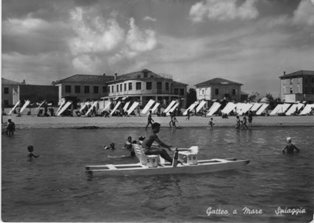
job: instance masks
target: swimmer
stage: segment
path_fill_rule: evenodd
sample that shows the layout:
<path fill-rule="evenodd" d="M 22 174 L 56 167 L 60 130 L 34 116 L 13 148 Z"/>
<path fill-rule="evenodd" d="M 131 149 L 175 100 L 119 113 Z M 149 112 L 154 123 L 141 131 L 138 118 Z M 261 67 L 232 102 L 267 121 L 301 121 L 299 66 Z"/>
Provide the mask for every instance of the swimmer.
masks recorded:
<path fill-rule="evenodd" d="M 107 150 L 113 150 L 111 151 L 115 150 L 115 145 L 116 144 L 112 143 L 108 146 L 104 146 L 104 149 Z"/>
<path fill-rule="evenodd" d="M 293 154 L 294 152 L 295 149 L 297 153 L 301 151 L 293 144 L 292 145 L 292 141 L 291 137 L 287 137 L 287 144 L 283 150 L 282 149 L 282 153 Z"/>
<path fill-rule="evenodd" d="M 33 154 L 34 148 L 32 145 L 29 145 L 27 148 L 29 152 L 28 157 L 28 161 L 32 161 L 33 158 L 37 158 L 40 156 L 38 155 Z"/>

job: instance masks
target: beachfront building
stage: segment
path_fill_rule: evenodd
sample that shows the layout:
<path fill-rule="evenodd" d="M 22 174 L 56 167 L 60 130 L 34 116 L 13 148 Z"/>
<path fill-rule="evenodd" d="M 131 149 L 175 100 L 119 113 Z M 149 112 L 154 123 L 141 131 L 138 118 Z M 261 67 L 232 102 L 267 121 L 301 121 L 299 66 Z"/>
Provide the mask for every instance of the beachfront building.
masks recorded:
<path fill-rule="evenodd" d="M 283 75 L 279 77 L 281 82 L 281 99 L 286 102 L 308 101 L 313 102 L 314 100 L 314 71 L 309 71 L 301 70 L 288 74 L 284 73 Z"/>
<path fill-rule="evenodd" d="M 147 69 L 143 69 L 143 70 L 120 75 L 115 74 L 114 79 L 108 82 L 108 86 L 109 92 L 107 99 L 126 98 L 129 100 L 138 101 L 142 106 L 146 104 L 150 99 L 157 101 L 166 106 L 171 100 L 179 100 L 181 104 L 181 108 L 186 106 L 187 84 L 181 83 L 173 80 L 171 76 L 167 75 L 157 74 Z"/>
<path fill-rule="evenodd" d="M 113 80 L 113 76 L 105 74 L 101 75 L 76 74 L 75 75 L 53 82 L 53 85 L 58 87 L 58 96 L 60 101 L 63 97 L 74 102 L 81 102 L 91 100 L 98 100 L 102 97 L 107 96 L 108 94 L 107 82 Z"/>
<path fill-rule="evenodd" d="M 26 82 L 25 81 L 21 82 L 12 81 L 4 78 L 2 78 L 2 103 L 3 107 L 11 107 L 17 103 L 19 101 L 24 104 L 24 101 L 28 100 L 32 103 L 36 103 L 41 102 L 45 100 L 50 103 L 52 103 L 56 105 L 58 101 L 58 88 L 50 85 L 40 85 L 26 84 Z"/>
<path fill-rule="evenodd" d="M 7 107 L 11 107 L 19 101 L 18 92 L 18 86 L 22 83 L 2 78 L 2 108 Z"/>
<path fill-rule="evenodd" d="M 242 84 L 236 82 L 221 78 L 215 78 L 195 85 L 196 87 L 196 92 L 197 100 L 204 100 L 208 101 L 215 100 L 222 100 L 224 99 L 230 101 L 240 101 L 241 99 L 241 88 Z"/>

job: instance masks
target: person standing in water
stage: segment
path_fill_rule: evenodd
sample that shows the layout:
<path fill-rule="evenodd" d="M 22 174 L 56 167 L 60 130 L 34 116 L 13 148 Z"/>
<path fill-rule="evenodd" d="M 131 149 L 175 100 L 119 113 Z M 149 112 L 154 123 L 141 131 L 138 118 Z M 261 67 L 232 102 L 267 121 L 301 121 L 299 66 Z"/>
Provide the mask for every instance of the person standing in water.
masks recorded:
<path fill-rule="evenodd" d="M 38 155 L 33 154 L 34 148 L 32 145 L 29 145 L 27 148 L 29 152 L 28 157 L 27 155 L 28 159 L 29 163 L 30 162 L 34 159 L 32 158 L 37 158 L 40 156 Z"/>
<path fill-rule="evenodd" d="M 282 153 L 293 154 L 295 150 L 298 154 L 300 152 L 300 148 L 299 150 L 293 143 L 292 145 L 292 141 L 291 137 L 287 137 L 287 144 L 283 150 L 282 149 Z"/>
<path fill-rule="evenodd" d="M 152 112 L 150 109 L 149 113 L 146 128 L 145 126 L 145 130 L 147 130 L 147 128 L 150 124 L 152 127 L 152 125 L 154 121 L 152 118 Z"/>
<path fill-rule="evenodd" d="M 215 124 L 213 122 L 213 118 L 211 116 L 209 123 L 209 125 L 212 129 Z"/>

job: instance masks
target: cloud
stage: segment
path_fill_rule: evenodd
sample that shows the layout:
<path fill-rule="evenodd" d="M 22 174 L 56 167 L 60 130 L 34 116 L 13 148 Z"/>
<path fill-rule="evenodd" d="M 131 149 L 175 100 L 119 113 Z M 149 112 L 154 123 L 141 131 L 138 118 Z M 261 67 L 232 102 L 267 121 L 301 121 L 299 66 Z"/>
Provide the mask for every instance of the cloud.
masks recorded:
<path fill-rule="evenodd" d="M 10 18 L 3 21 L 3 25 L 2 27 L 3 33 L 2 37 L 3 41 L 3 53 L 17 52 L 25 54 L 35 54 L 52 51 L 55 51 L 63 49 L 66 47 L 65 37 L 71 35 L 65 22 L 60 21 L 48 22 L 45 20 L 38 18 L 26 17 L 24 18 Z"/>
<path fill-rule="evenodd" d="M 150 21 L 155 22 L 158 20 L 155 18 L 153 18 L 149 16 L 147 16 L 142 19 L 145 21 Z"/>
<path fill-rule="evenodd" d="M 96 9 L 78 7 L 70 12 L 73 29 L 75 36 L 68 41 L 71 52 L 73 56 L 73 65 L 75 70 L 94 71 L 104 69 L 112 70 L 112 68 L 117 67 L 121 64 L 133 64 L 129 61 L 135 62 L 135 58 L 140 55 L 153 50 L 157 44 L 156 32 L 151 29 L 140 29 L 135 23 L 134 17 L 129 19 L 128 27 L 122 28 L 117 20 L 118 12 L 109 13 L 107 18 L 102 15 L 98 15 L 95 11 Z"/>
<path fill-rule="evenodd" d="M 299 5 L 297 9 L 294 12 L 293 22 L 298 25 L 303 25 L 314 26 L 314 0 L 302 0 Z"/>
<path fill-rule="evenodd" d="M 49 84 L 57 79 L 69 74 L 72 73 L 72 67 L 68 65 L 71 64 L 71 58 L 69 55 L 59 52 L 40 53 L 36 55 L 27 55 L 14 52 L 16 53 L 6 53 L 2 54 L 3 64 L 2 62 L 3 75 L 9 79 L 21 81 L 25 79 L 27 83 L 34 84 Z"/>
<path fill-rule="evenodd" d="M 134 18 L 130 18 L 130 28 L 127 34 L 126 39 L 126 43 L 130 50 L 135 54 L 142 52 L 153 50 L 156 46 L 157 42 L 154 30 L 148 29 L 141 31 L 135 24 Z"/>
<path fill-rule="evenodd" d="M 110 51 L 117 47 L 124 39 L 124 31 L 119 25 L 116 20 L 112 19 L 105 20 L 103 17 L 97 16 L 91 18 L 84 13 L 87 13 L 81 9 L 83 8 L 77 8 L 71 12 L 71 17 L 72 21 L 73 29 L 76 35 L 76 37 L 69 41 L 70 48 L 73 55 L 78 55 L 82 53 L 93 53 L 106 51 Z"/>
<path fill-rule="evenodd" d="M 237 0 L 208 0 L 200 2 L 193 5 L 190 9 L 189 15 L 193 22 L 202 22 L 205 18 L 212 20 L 224 21 L 228 21 L 236 19 L 246 20 L 253 19 L 257 18 L 259 14 L 257 8 L 256 10 L 255 4 L 256 0 L 245 0 L 241 5 L 237 5 Z"/>

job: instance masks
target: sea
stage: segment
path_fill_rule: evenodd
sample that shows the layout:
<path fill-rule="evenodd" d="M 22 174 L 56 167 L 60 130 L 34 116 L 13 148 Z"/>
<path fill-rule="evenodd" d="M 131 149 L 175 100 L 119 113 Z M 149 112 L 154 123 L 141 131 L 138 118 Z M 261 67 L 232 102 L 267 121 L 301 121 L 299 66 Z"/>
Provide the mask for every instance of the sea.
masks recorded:
<path fill-rule="evenodd" d="M 90 176 L 85 173 L 85 165 L 108 164 L 137 163 L 136 158 L 120 158 L 129 153 L 122 147 L 129 135 L 135 140 L 150 133 L 143 128 L 89 128 L 18 129 L 12 138 L 2 134 L 2 162 L 1 213 L 2 221 L 9 222 L 309 222 L 313 219 L 314 203 L 314 127 L 253 127 L 248 130 L 239 130 L 229 127 L 212 128 L 207 127 L 195 128 L 161 128 L 159 136 L 165 143 L 182 148 L 197 145 L 199 149 L 198 159 L 223 158 L 234 158 L 251 160 L 249 164 L 238 169 L 204 174 L 168 175 L 136 177 L 107 177 L 100 173 Z M 287 137 L 291 137 L 294 144 L 302 151 L 298 154 L 286 155 L 282 153 Z M 40 156 L 29 162 L 27 147 L 33 144 L 35 154 Z M 115 143 L 116 149 L 112 151 L 103 149 L 111 143 Z"/>

